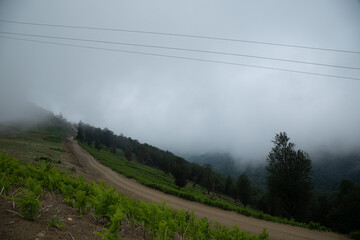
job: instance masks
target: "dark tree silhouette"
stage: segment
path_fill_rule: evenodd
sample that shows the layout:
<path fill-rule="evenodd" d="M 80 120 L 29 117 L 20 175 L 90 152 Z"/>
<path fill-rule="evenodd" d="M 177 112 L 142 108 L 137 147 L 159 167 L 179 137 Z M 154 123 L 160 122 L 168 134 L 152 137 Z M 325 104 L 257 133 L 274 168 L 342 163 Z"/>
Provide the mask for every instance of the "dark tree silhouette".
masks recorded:
<path fill-rule="evenodd" d="M 173 170 L 173 175 L 175 179 L 175 184 L 180 188 L 185 186 L 187 182 L 187 168 L 185 160 L 182 160 L 184 159 L 178 157 L 178 158 L 175 159 L 175 167 Z"/>
<path fill-rule="evenodd" d="M 208 195 L 211 191 L 214 191 L 215 183 L 215 178 L 214 173 L 210 164 L 206 164 L 203 166 L 204 170 L 204 178 L 205 184 L 204 184 L 208 191 Z"/>
<path fill-rule="evenodd" d="M 269 211 L 273 214 L 283 216 L 288 218 L 293 217 L 299 220 L 304 220 L 309 212 L 313 186 L 310 178 L 312 167 L 311 159 L 307 153 L 300 150 L 294 150 L 295 144 L 288 141 L 291 140 L 284 131 L 276 135 L 273 141 L 274 145 L 267 158 L 268 165 L 266 166 L 267 176 L 266 180 L 269 196 Z"/>
<path fill-rule="evenodd" d="M 231 176 L 229 174 L 226 179 L 225 186 L 225 193 L 228 195 L 232 194 L 231 193 L 231 189 L 233 181 Z"/>
<path fill-rule="evenodd" d="M 244 205 L 248 205 L 250 203 L 251 195 L 251 182 L 247 175 L 243 173 L 238 177 L 237 184 L 237 188 L 238 198 Z"/>

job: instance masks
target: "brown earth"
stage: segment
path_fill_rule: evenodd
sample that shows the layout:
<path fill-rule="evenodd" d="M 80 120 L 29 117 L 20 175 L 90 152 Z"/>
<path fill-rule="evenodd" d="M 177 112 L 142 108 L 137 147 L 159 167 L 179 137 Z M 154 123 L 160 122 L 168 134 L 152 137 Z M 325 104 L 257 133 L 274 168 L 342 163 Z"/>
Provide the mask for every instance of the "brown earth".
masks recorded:
<path fill-rule="evenodd" d="M 83 149 L 72 138 L 68 138 L 65 143 L 65 147 L 67 155 L 63 157 L 62 162 L 68 167 L 75 167 L 78 172 L 92 179 L 103 180 L 111 184 L 126 195 L 134 197 L 138 199 L 157 202 L 165 201 L 175 208 L 182 209 L 191 210 L 195 212 L 196 216 L 201 217 L 207 217 L 209 220 L 214 221 L 227 225 L 237 225 L 242 229 L 250 233 L 261 233 L 265 228 L 271 239 L 276 240 L 284 239 L 287 240 L 349 240 L 347 236 L 334 233 L 324 232 L 316 230 L 311 230 L 293 226 L 266 221 L 238 214 L 234 212 L 227 211 L 193 202 L 176 197 L 142 185 L 135 181 L 113 171 L 109 168 L 101 164 L 91 156 L 88 152 Z"/>

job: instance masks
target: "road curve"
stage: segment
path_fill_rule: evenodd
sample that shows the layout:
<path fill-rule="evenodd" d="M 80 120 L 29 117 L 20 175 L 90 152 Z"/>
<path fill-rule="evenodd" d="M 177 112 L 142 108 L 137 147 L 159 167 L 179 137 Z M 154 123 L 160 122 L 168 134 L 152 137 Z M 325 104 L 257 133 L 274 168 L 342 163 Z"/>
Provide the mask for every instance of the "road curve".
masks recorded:
<path fill-rule="evenodd" d="M 80 172 L 90 177 L 103 180 L 111 184 L 126 195 L 139 199 L 160 203 L 161 201 L 165 201 L 175 208 L 179 209 L 192 210 L 199 217 L 206 217 L 211 221 L 215 221 L 227 225 L 237 225 L 242 229 L 250 233 L 261 233 L 265 227 L 271 239 L 276 240 L 349 240 L 349 238 L 343 235 L 306 229 L 272 222 L 245 216 L 231 211 L 227 211 L 179 198 L 145 186 L 114 171 L 100 163 L 95 159 L 85 150 L 78 145 L 71 137 L 65 141 L 65 148 L 70 154 L 74 164 L 79 168 Z"/>

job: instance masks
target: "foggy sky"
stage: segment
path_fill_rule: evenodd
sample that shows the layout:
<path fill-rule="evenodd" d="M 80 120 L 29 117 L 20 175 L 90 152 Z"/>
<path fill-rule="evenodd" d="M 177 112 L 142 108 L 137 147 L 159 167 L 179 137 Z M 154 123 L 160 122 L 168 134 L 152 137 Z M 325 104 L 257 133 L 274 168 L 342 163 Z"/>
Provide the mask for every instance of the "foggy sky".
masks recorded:
<path fill-rule="evenodd" d="M 114 131 L 164 149 L 183 154 L 199 154 L 209 152 L 229 152 L 238 157 L 250 160 L 265 159 L 272 145 L 271 140 L 277 132 L 286 131 L 299 148 L 311 153 L 324 150 L 339 152 L 360 149 L 360 81 L 317 76 L 253 68 L 105 51 L 43 44 L 0 38 L 0 97 L 3 116 L 21 108 L 12 103 L 14 99 L 30 101 L 57 114 L 62 113 L 64 117 L 73 122 L 83 121 L 98 127 L 107 127 Z M 356 51 L 360 52 L 360 1 L 321 0 L 317 1 L 259 1 L 133 1 L 55 1 L 39 0 L 27 1 L 1 0 L 0 5 L 0 19 L 15 21 L 151 31 L 241 39 Z M 129 33 L 25 25 L 0 22 L 0 31 L 156 45 L 227 52 L 356 67 L 360 67 L 360 54 L 340 53 L 234 42 Z M 248 58 L 113 45 L 78 42 L 30 37 L 21 37 L 36 40 L 164 54 L 256 65 L 360 78 L 360 71 Z"/>

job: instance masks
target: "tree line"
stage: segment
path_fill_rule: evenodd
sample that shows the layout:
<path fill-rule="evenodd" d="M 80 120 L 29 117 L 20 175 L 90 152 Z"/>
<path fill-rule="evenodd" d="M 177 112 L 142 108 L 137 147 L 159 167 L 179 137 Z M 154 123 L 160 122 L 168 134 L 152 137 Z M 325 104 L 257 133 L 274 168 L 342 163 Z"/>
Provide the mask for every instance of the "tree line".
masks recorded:
<path fill-rule="evenodd" d="M 142 164 L 160 169 L 168 174 L 172 174 L 175 180 L 175 184 L 180 188 L 184 187 L 190 180 L 193 184 L 193 188 L 199 185 L 207 189 L 208 193 L 216 193 L 229 194 L 234 187 L 232 185 L 234 181 L 226 181 L 226 177 L 220 174 L 215 172 L 209 164 L 202 166 L 196 163 L 192 163 L 170 152 L 159 149 L 146 143 L 140 143 L 138 140 L 127 137 L 122 134 L 118 135 L 115 134 L 107 128 L 102 129 L 80 122 L 78 125 L 77 139 L 88 144 L 93 146 L 98 149 L 104 148 L 115 154 L 117 149 L 121 149 L 128 161 L 136 161 Z"/>

